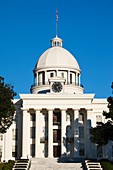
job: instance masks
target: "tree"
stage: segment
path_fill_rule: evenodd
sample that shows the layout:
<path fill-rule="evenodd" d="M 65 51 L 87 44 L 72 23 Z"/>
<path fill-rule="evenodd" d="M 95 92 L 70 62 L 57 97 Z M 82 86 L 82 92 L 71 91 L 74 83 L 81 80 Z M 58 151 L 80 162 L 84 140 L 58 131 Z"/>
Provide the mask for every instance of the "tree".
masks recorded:
<path fill-rule="evenodd" d="M 102 146 L 107 144 L 109 141 L 113 141 L 113 97 L 109 96 L 111 97 L 108 97 L 107 102 L 108 100 L 108 104 L 109 112 L 107 112 L 103 111 L 103 117 L 104 115 L 106 120 L 107 118 L 107 122 L 106 123 L 98 122 L 97 121 L 97 126 L 93 128 L 93 126 L 90 130 L 90 135 L 91 135 L 90 139 L 92 143 L 95 143 L 99 145 L 97 146 Z M 113 92 L 113 81 L 111 86 L 112 90 L 112 94 Z"/>
<path fill-rule="evenodd" d="M 9 84 L 5 84 L 4 82 L 4 78 L 0 76 L 0 133 L 6 133 L 7 129 L 11 126 L 13 119 L 15 111 L 15 106 L 14 108 L 13 99 L 15 95 L 16 97 L 16 94 L 13 89 L 14 87 Z"/>

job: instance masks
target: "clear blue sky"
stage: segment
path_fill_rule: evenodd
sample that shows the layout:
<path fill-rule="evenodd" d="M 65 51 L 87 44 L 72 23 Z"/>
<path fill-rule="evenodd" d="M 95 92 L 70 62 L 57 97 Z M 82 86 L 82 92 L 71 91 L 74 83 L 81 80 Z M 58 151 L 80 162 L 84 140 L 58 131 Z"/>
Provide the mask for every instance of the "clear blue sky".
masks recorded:
<path fill-rule="evenodd" d="M 50 47 L 50 41 L 55 35 L 55 17 L 56 7 L 58 7 L 59 22 L 58 23 L 58 33 L 59 37 L 63 39 L 63 47 L 70 51 L 74 55 L 78 62 L 80 66 L 81 70 L 81 79 L 85 89 L 85 93 L 95 93 L 95 97 L 101 98 L 105 98 L 111 95 L 111 89 L 110 87 L 113 80 L 113 0 L 40 0 L 0 0 L 0 75 L 4 77 L 6 82 L 14 85 L 17 94 L 22 93 L 30 93 L 30 87 L 33 83 L 33 73 L 32 71 L 39 57 L 46 49 Z"/>

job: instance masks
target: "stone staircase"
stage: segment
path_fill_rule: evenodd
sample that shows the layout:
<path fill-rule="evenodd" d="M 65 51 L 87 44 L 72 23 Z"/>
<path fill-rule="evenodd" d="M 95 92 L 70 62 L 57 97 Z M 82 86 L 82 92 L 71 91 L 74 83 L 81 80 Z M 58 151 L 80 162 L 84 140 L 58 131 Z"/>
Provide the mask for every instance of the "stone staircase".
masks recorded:
<path fill-rule="evenodd" d="M 100 164 L 99 162 L 95 161 L 86 160 L 85 162 L 86 168 L 88 170 L 103 170 L 103 169 Z"/>
<path fill-rule="evenodd" d="M 13 170 L 29 170 L 30 169 L 31 161 L 28 159 L 19 159 L 21 160 L 16 160 L 16 161 L 12 169 Z"/>
<path fill-rule="evenodd" d="M 76 163 L 75 160 L 71 159 L 66 159 L 50 158 L 32 158 L 31 161 L 31 166 L 30 170 L 83 170 L 82 165 L 82 163 L 78 161 Z"/>

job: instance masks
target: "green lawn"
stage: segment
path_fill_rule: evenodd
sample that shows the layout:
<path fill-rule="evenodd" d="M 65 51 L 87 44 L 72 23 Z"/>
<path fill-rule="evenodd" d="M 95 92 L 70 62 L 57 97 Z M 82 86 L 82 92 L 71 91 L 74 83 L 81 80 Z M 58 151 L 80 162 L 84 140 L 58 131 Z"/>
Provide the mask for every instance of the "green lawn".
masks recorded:
<path fill-rule="evenodd" d="M 15 161 L 9 160 L 8 163 L 0 163 L 0 170 L 12 170 L 13 165 Z"/>
<path fill-rule="evenodd" d="M 113 162 L 111 162 L 108 160 L 101 160 L 100 162 L 103 168 L 103 170 L 113 170 Z"/>

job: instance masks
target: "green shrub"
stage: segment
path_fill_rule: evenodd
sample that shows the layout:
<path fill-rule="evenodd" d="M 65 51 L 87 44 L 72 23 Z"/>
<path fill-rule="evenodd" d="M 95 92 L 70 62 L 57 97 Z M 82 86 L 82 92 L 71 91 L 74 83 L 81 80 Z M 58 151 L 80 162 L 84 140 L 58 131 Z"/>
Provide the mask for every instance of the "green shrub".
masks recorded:
<path fill-rule="evenodd" d="M 10 160 L 6 163 L 0 163 L 0 170 L 12 170 L 13 164 L 14 166 L 15 161 L 11 160 Z"/>
<path fill-rule="evenodd" d="M 111 162 L 108 160 L 101 160 L 100 162 L 103 168 L 103 170 L 113 170 L 113 162 Z"/>

